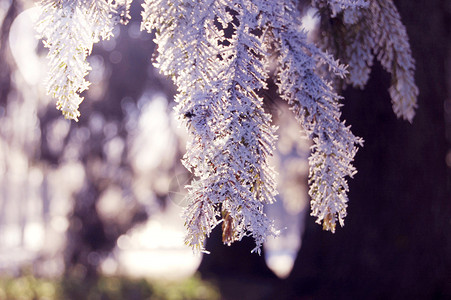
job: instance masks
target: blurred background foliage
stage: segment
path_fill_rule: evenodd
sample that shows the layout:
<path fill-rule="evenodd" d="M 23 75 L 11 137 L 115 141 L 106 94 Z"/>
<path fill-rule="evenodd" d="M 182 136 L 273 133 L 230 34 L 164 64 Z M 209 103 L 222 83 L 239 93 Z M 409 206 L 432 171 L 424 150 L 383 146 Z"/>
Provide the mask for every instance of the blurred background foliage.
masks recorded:
<path fill-rule="evenodd" d="M 179 128 L 172 111 L 175 89 L 170 80 L 161 76 L 152 64 L 151 58 L 155 47 L 150 34 L 140 31 L 140 1 L 134 1 L 131 11 L 132 17 L 130 24 L 115 28 L 114 38 L 96 44 L 88 60 L 92 67 L 87 79 L 92 83 L 80 108 L 83 116 L 78 123 L 65 120 L 55 108 L 54 100 L 45 95 L 43 81 L 46 75 L 46 50 L 36 38 L 33 25 L 37 13 L 32 1 L 0 0 L 1 43 L 0 98 L 0 267 L 3 296 L 9 299 L 59 298 L 84 299 L 216 299 L 218 294 L 213 285 L 195 275 L 203 256 L 196 256 L 183 244 L 184 228 L 180 215 L 183 208 L 184 185 L 192 179 L 180 161 L 185 151 L 185 128 Z M 301 236 L 307 205 L 306 178 L 309 143 L 299 132 L 299 128 L 284 104 L 279 102 L 273 87 L 264 93 L 267 108 L 284 131 L 273 164 L 282 170 L 280 203 L 268 209 L 268 214 L 277 218 L 278 226 L 286 229 L 278 241 L 272 240 L 265 245 L 267 263 L 282 277 L 288 276 L 301 243 Z M 248 270 L 255 272 L 260 269 L 276 278 L 266 266 L 265 257 L 249 256 L 250 249 L 242 248 L 246 256 L 238 265 L 246 261 Z M 146 278 L 151 281 L 132 279 L 139 277 Z"/>
<path fill-rule="evenodd" d="M 71 299 L 102 300 L 142 299 L 157 300 L 161 299 L 174 300 L 193 299 L 204 300 L 210 300 L 220 299 L 219 292 L 217 288 L 212 284 L 201 280 L 197 275 L 180 281 L 161 281 L 141 279 L 126 277 L 109 277 L 103 276 L 92 282 L 87 282 L 76 278 L 48 279 L 39 278 L 31 274 L 17 277 L 4 277 L 0 279 L 0 299 L 23 299 L 46 300 Z"/>

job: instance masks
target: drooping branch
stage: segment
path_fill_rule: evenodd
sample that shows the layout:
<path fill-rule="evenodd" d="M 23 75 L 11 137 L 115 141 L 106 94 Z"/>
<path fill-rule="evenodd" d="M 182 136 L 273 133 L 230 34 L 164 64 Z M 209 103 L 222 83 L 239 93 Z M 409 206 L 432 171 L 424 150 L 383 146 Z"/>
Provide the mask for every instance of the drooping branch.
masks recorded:
<path fill-rule="evenodd" d="M 305 131 L 313 141 L 312 152 L 309 159 L 310 167 L 309 178 L 312 214 L 317 217 L 317 223 L 323 223 L 324 229 L 334 232 L 337 219 L 343 227 L 348 199 L 347 195 L 348 187 L 346 180 L 347 176 L 352 177 L 356 171 L 352 163 L 357 150 L 356 145 L 362 144 L 362 140 L 352 134 L 350 130 L 340 119 L 340 99 L 333 90 L 330 84 L 314 72 L 319 62 L 326 63 L 332 71 L 342 77 L 346 75 L 346 69 L 307 41 L 306 33 L 295 28 L 300 28 L 300 16 L 291 0 L 286 0 L 280 8 L 275 8 L 270 12 L 272 20 L 274 38 L 277 42 L 278 60 L 277 82 L 281 96 L 287 101 L 299 122 Z M 297 23 L 299 26 L 290 26 Z"/>
<path fill-rule="evenodd" d="M 417 106 L 418 89 L 414 81 L 414 74 L 415 66 L 405 28 L 400 19 L 399 13 L 391 0 L 374 0 L 367 6 L 359 9 L 347 10 L 337 15 L 334 11 L 330 11 L 324 1 L 316 1 L 317 8 L 323 12 L 321 25 L 320 43 L 324 49 L 327 49 L 349 66 L 349 75 L 346 79 L 346 83 L 362 89 L 365 86 L 369 78 L 374 57 L 379 60 L 384 69 L 392 75 L 392 83 L 389 89 L 394 112 L 398 117 L 412 122 Z"/>
<path fill-rule="evenodd" d="M 48 0 L 42 0 L 37 4 L 41 11 L 40 17 L 36 25 L 37 32 L 44 41 L 44 45 L 49 49 L 48 57 L 49 61 L 49 75 L 47 79 L 47 93 L 57 99 L 57 107 L 66 118 L 77 120 L 80 115 L 78 108 L 83 99 L 79 94 L 89 88 L 89 82 L 84 79 L 91 68 L 86 59 L 92 50 L 93 44 L 102 39 L 109 39 L 112 35 L 112 31 L 116 23 L 127 19 L 128 15 L 126 11 L 129 6 L 130 0 L 118 1 L 119 2 L 98 0 L 89 1 L 85 0 L 66 0 L 62 1 Z M 121 13 L 117 14 L 116 7 L 120 4 L 124 4 Z"/>

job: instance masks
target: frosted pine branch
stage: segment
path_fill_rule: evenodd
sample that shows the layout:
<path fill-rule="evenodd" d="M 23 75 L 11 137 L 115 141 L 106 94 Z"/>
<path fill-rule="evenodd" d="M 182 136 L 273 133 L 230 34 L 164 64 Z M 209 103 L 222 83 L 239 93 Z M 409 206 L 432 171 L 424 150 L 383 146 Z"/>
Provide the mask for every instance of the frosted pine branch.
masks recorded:
<path fill-rule="evenodd" d="M 229 190 L 222 208 L 224 214 L 232 220 L 231 224 L 226 224 L 226 228 L 230 226 L 232 235 L 223 230 L 223 239 L 227 244 L 239 239 L 248 233 L 254 237 L 257 252 L 268 235 L 274 235 L 275 231 L 271 222 L 263 212 L 263 203 L 274 203 L 275 189 L 274 171 L 268 166 L 267 158 L 271 156 L 274 148 L 275 130 L 270 124 L 272 118 L 262 110 L 263 101 L 254 91 L 266 87 L 265 82 L 268 76 L 264 59 L 267 50 L 262 48 L 262 37 L 251 32 L 259 27 L 259 2 L 235 1 L 231 7 L 237 13 L 236 18 L 239 25 L 235 25 L 235 33 L 230 40 L 232 51 L 225 56 L 226 66 L 223 73 L 224 87 L 228 92 L 225 97 L 229 102 L 223 113 L 226 120 L 225 129 L 230 135 L 226 137 L 227 141 L 224 148 L 220 150 L 223 161 L 219 160 L 222 169 L 229 174 L 228 181 L 225 185 Z M 223 222 L 228 222 L 226 217 Z"/>
<path fill-rule="evenodd" d="M 313 5 L 316 6 L 320 6 L 324 7 L 327 6 L 330 8 L 331 12 L 331 16 L 334 17 L 338 14 L 344 11 L 350 11 L 354 12 L 359 9 L 362 8 L 368 7 L 369 3 L 369 0 L 312 0 Z M 349 16 L 350 20 L 353 16 Z"/>
<path fill-rule="evenodd" d="M 391 0 L 374 0 L 366 7 L 356 10 L 345 9 L 343 14 L 337 16 L 333 11 L 328 13 L 324 8 L 324 2 L 317 1 L 318 7 L 323 13 L 322 30 L 325 34 L 321 35 L 320 45 L 338 55 L 341 60 L 349 65 L 349 75 L 345 82 L 356 87 L 363 88 L 368 81 L 374 56 L 380 61 L 385 70 L 392 74 L 392 84 L 389 90 L 395 114 L 399 117 L 412 122 L 417 106 L 418 89 L 414 81 L 414 60 L 412 56 L 405 28 L 400 19 L 399 13 Z M 329 14 L 336 17 L 335 25 L 331 26 L 328 18 Z"/>
<path fill-rule="evenodd" d="M 211 231 L 221 221 L 223 225 L 223 242 L 229 244 L 249 234 L 254 237 L 258 250 L 267 235 L 275 233 L 270 221 L 264 216 L 263 207 L 264 202 L 272 202 L 275 191 L 273 172 L 268 166 L 266 160 L 271 154 L 274 141 L 274 129 L 269 125 L 270 117 L 262 111 L 262 101 L 254 91 L 264 86 L 267 75 L 261 60 L 265 55 L 260 38 L 249 31 L 257 27 L 258 15 L 258 8 L 249 2 L 224 3 L 220 1 L 207 1 L 200 3 L 180 2 L 173 6 L 147 1 L 143 15 L 143 27 L 149 30 L 156 29 L 156 41 L 159 45 L 157 64 L 163 74 L 170 75 L 178 87 L 179 93 L 176 100 L 179 104 L 176 109 L 182 122 L 186 124 L 191 134 L 183 164 L 197 177 L 190 186 L 188 198 L 190 203 L 185 215 L 188 232 L 186 242 L 197 249 L 203 250 L 203 239 L 198 236 L 208 236 Z M 236 26 L 234 34 L 226 39 L 223 28 L 212 23 L 216 17 L 225 26 L 235 19 L 242 26 Z M 207 206 L 215 208 L 204 221 L 195 207 L 199 209 Z"/>
<path fill-rule="evenodd" d="M 323 17 L 321 21 L 321 31 L 330 33 L 322 35 L 319 44 L 323 49 L 330 51 L 348 65 L 349 74 L 344 79 L 345 83 L 360 88 L 364 88 L 369 79 L 374 56 L 372 50 L 374 47 L 374 41 L 368 25 L 365 21 L 363 14 L 363 10 L 354 11 L 354 17 L 356 20 L 351 24 L 347 23 L 343 20 L 345 16 L 337 17 L 339 19 L 332 25 L 329 19 L 329 12 L 323 9 Z"/>
<path fill-rule="evenodd" d="M 306 33 L 295 29 L 301 26 L 289 26 L 300 23 L 300 17 L 292 2 L 288 0 L 283 3 L 280 9 L 274 8 L 272 13 L 274 38 L 277 42 L 279 56 L 278 79 L 279 90 L 282 96 L 290 105 L 301 125 L 313 141 L 312 153 L 309 159 L 310 168 L 309 177 L 312 215 L 317 217 L 317 222 L 323 224 L 323 228 L 334 232 L 337 219 L 343 227 L 346 214 L 348 185 L 345 178 L 348 176 L 352 177 L 356 171 L 352 164 L 357 149 L 356 145 L 362 144 L 362 140 L 354 136 L 346 126 L 340 121 L 339 98 L 333 91 L 331 86 L 315 73 L 316 66 L 319 62 L 328 63 L 329 67 L 343 77 L 345 69 L 325 54 L 319 55 L 321 51 L 307 41 Z"/>
<path fill-rule="evenodd" d="M 311 0 L 323 16 L 320 46 L 311 43 L 302 29 L 301 14 L 294 0 L 271 1 L 259 0 L 144 0 L 141 29 L 155 33 L 158 54 L 155 65 L 161 73 L 171 78 L 178 89 L 175 109 L 179 120 L 189 131 L 187 151 L 182 162 L 195 178 L 188 187 L 187 206 L 184 214 L 187 231 L 186 244 L 199 251 L 205 251 L 204 242 L 215 226 L 222 225 L 223 242 L 228 245 L 249 235 L 255 239 L 257 253 L 268 236 L 277 234 L 272 221 L 264 214 L 264 205 L 273 202 L 276 194 L 274 172 L 268 163 L 268 157 L 272 155 L 276 138 L 276 128 L 271 125 L 271 116 L 264 111 L 259 91 L 265 88 L 273 58 L 276 64 L 276 79 L 281 97 L 287 101 L 300 124 L 312 140 L 309 177 L 312 214 L 326 230 L 335 231 L 337 222 L 343 227 L 348 199 L 347 178 L 357 173 L 352 163 L 362 139 L 355 136 L 341 119 L 341 99 L 334 90 L 330 80 L 342 80 L 357 87 L 363 87 L 368 80 L 374 55 L 392 76 L 393 85 L 389 89 L 396 115 L 412 121 L 418 92 L 413 80 L 414 62 L 411 54 L 405 29 L 391 0 Z M 58 100 L 57 106 L 67 118 L 78 119 L 78 107 L 83 99 L 80 95 L 90 84 L 84 79 L 91 67 L 85 60 L 99 38 L 108 39 L 116 22 L 127 23 L 131 0 L 40 0 L 41 13 L 37 28 L 49 51 L 50 75 L 48 81 L 48 92 Z"/>
<path fill-rule="evenodd" d="M 114 7 L 114 11 L 112 13 L 113 18 L 115 23 L 120 23 L 126 26 L 131 18 L 130 13 L 130 7 L 133 1 L 134 0 L 116 0 L 110 4 L 115 3 L 113 6 Z"/>
<path fill-rule="evenodd" d="M 50 0 L 42 0 L 38 3 L 41 13 L 36 28 L 45 45 L 49 50 L 48 56 L 49 62 L 49 75 L 47 79 L 47 93 L 57 99 L 57 107 L 66 118 L 77 120 L 80 115 L 78 108 L 83 99 L 80 95 L 90 84 L 85 78 L 91 68 L 86 60 L 92 49 L 94 43 L 98 42 L 100 38 L 105 39 L 109 38 L 115 22 L 111 16 L 115 11 L 112 3 L 101 0 L 66 0 L 62 1 Z"/>
<path fill-rule="evenodd" d="M 216 38 L 223 33 L 213 25 L 214 16 L 221 11 L 222 3 L 218 1 L 198 2 L 164 1 L 145 1 L 144 7 L 142 27 L 150 31 L 155 30 L 159 54 L 156 65 L 162 73 L 171 77 L 178 88 L 178 94 L 176 100 L 178 104 L 176 108 L 180 119 L 189 128 L 190 138 L 187 145 L 187 151 L 183 161 L 186 167 L 193 172 L 198 179 L 192 181 L 187 198 L 188 207 L 185 212 L 186 226 L 188 230 L 186 243 L 196 249 L 204 251 L 203 247 L 205 236 L 209 236 L 212 229 L 220 223 L 220 202 L 218 197 L 212 194 L 211 188 L 218 180 L 212 163 L 215 159 L 211 150 L 222 145 L 222 141 L 218 135 L 223 118 L 221 114 L 222 91 L 217 86 L 222 83 L 217 79 L 221 68 L 215 74 L 211 73 L 216 69 L 215 62 L 222 64 L 215 59 L 223 49 L 216 43 Z M 220 187 L 216 186 L 214 190 L 218 191 Z"/>
<path fill-rule="evenodd" d="M 414 81 L 414 76 L 415 64 L 411 52 L 405 27 L 401 22 L 399 14 L 392 0 L 376 0 L 372 2 L 370 13 L 373 16 L 371 26 L 374 41 L 376 41 L 374 50 L 383 67 L 392 75 L 392 84 L 389 90 L 390 95 L 392 99 L 393 109 L 397 116 L 412 122 L 417 106 L 418 89 Z"/>

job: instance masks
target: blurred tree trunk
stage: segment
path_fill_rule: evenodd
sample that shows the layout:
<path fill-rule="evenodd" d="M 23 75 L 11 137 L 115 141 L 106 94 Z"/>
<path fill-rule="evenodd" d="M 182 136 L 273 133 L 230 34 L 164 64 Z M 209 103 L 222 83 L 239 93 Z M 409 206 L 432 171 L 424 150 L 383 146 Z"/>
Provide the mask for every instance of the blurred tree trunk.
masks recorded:
<path fill-rule="evenodd" d="M 9 93 L 11 89 L 11 75 L 13 67 L 12 65 L 14 64 L 10 56 L 8 44 L 9 31 L 14 20 L 19 13 L 21 9 L 20 4 L 16 1 L 12 1 L 0 25 L 0 60 L 1 64 L 0 71 L 0 106 L 6 106 L 7 98 Z"/>
<path fill-rule="evenodd" d="M 282 283 L 278 298 L 295 299 L 375 299 L 449 299 L 451 295 L 451 275 L 450 170 L 445 163 L 447 144 L 445 137 L 444 102 L 446 95 L 445 64 L 450 25 L 445 6 L 445 0 L 421 1 L 400 0 L 395 1 L 407 30 L 416 63 L 416 81 L 420 91 L 418 111 L 412 124 L 397 119 L 393 114 L 387 90 L 390 78 L 378 65 L 374 66 L 369 85 L 362 91 L 349 89 L 344 93 L 345 101 L 343 118 L 351 125 L 355 134 L 365 139 L 364 147 L 358 152 L 355 164 L 359 173 L 350 181 L 349 206 L 345 227 L 338 229 L 335 235 L 322 231 L 312 218 L 309 219 L 302 246 L 292 274 L 286 282 Z"/>

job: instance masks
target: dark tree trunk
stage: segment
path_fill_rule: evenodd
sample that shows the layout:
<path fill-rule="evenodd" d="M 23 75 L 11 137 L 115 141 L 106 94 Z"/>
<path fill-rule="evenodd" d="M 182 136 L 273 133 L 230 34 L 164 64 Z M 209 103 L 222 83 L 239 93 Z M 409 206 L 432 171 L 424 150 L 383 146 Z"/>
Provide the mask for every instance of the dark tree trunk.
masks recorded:
<path fill-rule="evenodd" d="M 223 299 L 264 299 L 265 295 L 270 294 L 276 277 L 266 265 L 263 254 L 260 256 L 250 251 L 255 247 L 255 241 L 251 238 L 244 238 L 242 241 L 233 243 L 231 246 L 227 246 L 222 243 L 222 233 L 221 226 L 218 226 L 212 233 L 211 237 L 207 240 L 206 249 L 212 253 L 203 256 L 202 262 L 198 270 L 203 278 L 209 280 L 213 280 L 217 285 L 220 290 Z"/>
<path fill-rule="evenodd" d="M 335 234 L 321 230 L 312 217 L 308 218 L 302 246 L 292 273 L 288 279 L 281 281 L 274 280 L 261 282 L 267 292 L 265 296 L 248 293 L 250 299 L 451 299 L 451 208 L 451 170 L 446 166 L 445 158 L 448 147 L 445 134 L 444 103 L 446 96 L 446 86 L 445 65 L 449 36 L 447 29 L 449 25 L 445 0 L 421 1 L 400 0 L 396 3 L 408 32 L 414 57 L 416 61 L 416 82 L 420 90 L 419 105 L 413 124 L 397 119 L 393 112 L 387 90 L 390 84 L 390 76 L 377 65 L 373 68 L 370 81 L 364 91 L 350 89 L 344 92 L 345 102 L 343 116 L 355 134 L 365 139 L 365 145 L 357 155 L 355 163 L 359 173 L 350 182 L 349 205 L 345 228 L 339 228 Z M 261 272 L 263 261 L 249 258 L 234 250 L 227 251 L 215 245 L 212 254 L 204 259 L 200 269 L 202 274 L 214 274 L 219 277 L 223 274 L 246 274 L 252 276 Z M 228 289 L 237 289 L 238 284 Z"/>
<path fill-rule="evenodd" d="M 14 20 L 20 12 L 21 8 L 21 4 L 16 1 L 12 1 L 0 25 L 0 61 L 1 65 L 0 70 L 0 106 L 6 106 L 7 98 L 9 93 L 11 89 L 11 72 L 14 67 L 14 63 L 11 59 L 11 53 L 9 52 L 8 39 L 11 26 Z M 6 108 L 0 107 L 2 111 Z"/>
<path fill-rule="evenodd" d="M 365 145 L 357 155 L 355 163 L 359 173 L 350 182 L 349 205 L 345 228 L 338 229 L 335 235 L 321 230 L 314 222 L 313 217 L 309 219 L 301 250 L 292 274 L 278 292 L 279 298 L 296 299 L 387 299 L 451 299 L 451 272 L 450 171 L 445 162 L 447 143 L 445 138 L 444 105 L 446 94 L 445 62 L 447 53 L 446 12 L 444 0 L 428 1 L 415 1 L 403 0 L 396 3 L 407 29 L 416 63 L 416 82 L 420 89 L 419 106 L 412 125 L 396 118 L 392 111 L 387 89 L 391 78 L 378 65 L 374 67 L 369 84 L 364 91 L 346 90 L 343 118 L 352 126 L 353 133 L 365 139 Z"/>

